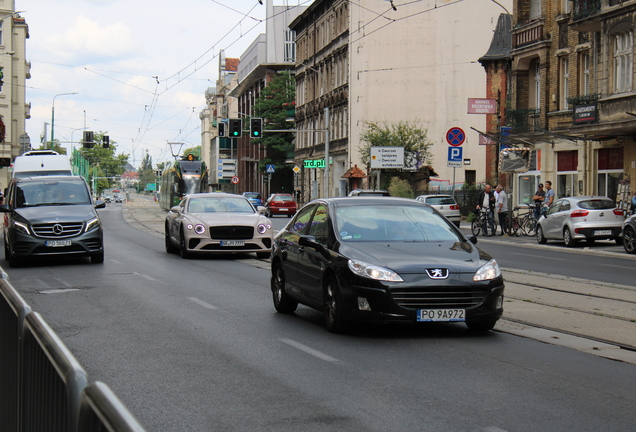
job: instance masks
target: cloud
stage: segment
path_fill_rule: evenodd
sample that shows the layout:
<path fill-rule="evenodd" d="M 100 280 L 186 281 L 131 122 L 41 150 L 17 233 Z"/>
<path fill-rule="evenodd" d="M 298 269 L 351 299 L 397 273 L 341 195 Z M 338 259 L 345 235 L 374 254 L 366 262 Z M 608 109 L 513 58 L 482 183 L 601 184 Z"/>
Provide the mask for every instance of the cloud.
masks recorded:
<path fill-rule="evenodd" d="M 67 60 L 77 61 L 81 59 L 88 61 L 99 59 L 99 63 L 130 56 L 139 49 L 134 41 L 131 30 L 124 24 L 120 22 L 104 26 L 84 16 L 77 16 L 74 21 L 73 25 L 60 35 L 55 35 L 46 39 L 48 47 Z"/>

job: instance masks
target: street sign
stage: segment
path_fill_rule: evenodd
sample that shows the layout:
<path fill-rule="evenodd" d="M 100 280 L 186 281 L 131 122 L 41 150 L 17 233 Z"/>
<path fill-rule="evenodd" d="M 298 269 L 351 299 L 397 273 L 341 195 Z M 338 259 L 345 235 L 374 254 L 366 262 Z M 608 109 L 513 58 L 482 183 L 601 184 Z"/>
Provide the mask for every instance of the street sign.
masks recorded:
<path fill-rule="evenodd" d="M 325 160 L 323 159 L 318 159 L 314 160 L 304 160 L 304 168 L 325 168 Z"/>
<path fill-rule="evenodd" d="M 497 114 L 497 101 L 494 99 L 468 98 L 468 114 Z"/>
<path fill-rule="evenodd" d="M 231 180 L 231 183 L 234 184 L 238 184 L 240 180 L 238 176 L 233 176 Z"/>
<path fill-rule="evenodd" d="M 266 173 L 271 174 L 275 172 L 275 165 L 273 164 L 269 164 L 267 165 L 266 166 Z"/>
<path fill-rule="evenodd" d="M 294 166 L 293 171 L 297 174 L 299 171 L 300 173 L 300 168 L 298 166 Z"/>
<path fill-rule="evenodd" d="M 462 129 L 458 127 L 454 127 L 449 129 L 446 135 L 446 139 L 448 143 L 452 146 L 458 146 L 462 145 L 465 141 L 466 135 Z"/>
<path fill-rule="evenodd" d="M 392 146 L 388 147 L 370 147 L 370 158 L 371 156 L 370 167 L 373 169 L 381 169 L 385 168 L 387 169 L 404 168 L 404 147 Z"/>
<path fill-rule="evenodd" d="M 448 158 L 447 165 L 448 167 L 461 168 L 463 160 L 462 156 L 463 150 L 461 147 L 448 147 Z"/>

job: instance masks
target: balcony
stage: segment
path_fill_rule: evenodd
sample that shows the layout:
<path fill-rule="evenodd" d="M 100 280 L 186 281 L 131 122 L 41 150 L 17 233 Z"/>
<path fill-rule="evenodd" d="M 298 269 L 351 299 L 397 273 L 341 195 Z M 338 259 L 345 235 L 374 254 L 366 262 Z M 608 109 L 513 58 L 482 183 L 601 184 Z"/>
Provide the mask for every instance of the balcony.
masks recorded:
<path fill-rule="evenodd" d="M 537 20 L 519 27 L 513 30 L 513 49 L 521 48 L 544 40 L 543 21 Z"/>
<path fill-rule="evenodd" d="M 506 125 L 511 127 L 511 132 L 516 133 L 531 133 L 535 131 L 535 126 L 540 126 L 540 109 L 507 109 L 505 111 Z"/>

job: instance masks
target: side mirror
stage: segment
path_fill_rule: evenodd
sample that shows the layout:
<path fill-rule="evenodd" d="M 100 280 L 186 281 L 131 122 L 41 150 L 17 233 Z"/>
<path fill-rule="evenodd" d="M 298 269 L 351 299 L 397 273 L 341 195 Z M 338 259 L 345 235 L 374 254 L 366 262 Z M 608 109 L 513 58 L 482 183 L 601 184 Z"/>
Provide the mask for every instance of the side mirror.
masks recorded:
<path fill-rule="evenodd" d="M 259 214 L 266 215 L 267 211 L 267 208 L 263 206 L 257 206 L 256 209 Z"/>
<path fill-rule="evenodd" d="M 102 200 L 97 200 L 94 205 L 95 208 L 98 209 L 104 208 L 106 207 L 106 203 Z"/>
<path fill-rule="evenodd" d="M 472 236 L 468 239 L 471 243 L 476 245 L 478 241 L 477 237 L 473 235 L 474 236 Z"/>
<path fill-rule="evenodd" d="M 178 205 L 171 207 L 170 210 L 172 212 L 179 213 L 180 211 L 180 206 Z"/>
<path fill-rule="evenodd" d="M 315 240 L 315 237 L 310 235 L 301 235 L 298 242 L 300 246 L 305 246 L 314 249 L 322 255 L 325 259 L 329 260 L 331 259 L 331 255 L 327 249 Z"/>

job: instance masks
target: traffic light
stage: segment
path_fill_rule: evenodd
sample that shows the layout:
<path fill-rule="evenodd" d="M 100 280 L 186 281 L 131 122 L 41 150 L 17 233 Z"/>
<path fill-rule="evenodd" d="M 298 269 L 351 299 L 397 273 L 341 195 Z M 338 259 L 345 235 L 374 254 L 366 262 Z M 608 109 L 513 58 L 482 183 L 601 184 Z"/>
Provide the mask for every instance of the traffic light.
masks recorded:
<path fill-rule="evenodd" d="M 93 148 L 94 144 L 94 140 L 93 131 L 83 131 L 83 148 Z"/>
<path fill-rule="evenodd" d="M 262 135 L 262 118 L 251 118 L 250 123 L 250 137 L 253 138 L 260 138 Z"/>
<path fill-rule="evenodd" d="M 232 138 L 240 138 L 242 135 L 242 119 L 229 119 L 229 132 L 231 133 L 228 135 Z"/>
<path fill-rule="evenodd" d="M 108 149 L 110 144 L 109 143 L 109 136 L 107 135 L 103 135 L 102 138 L 102 147 L 106 149 Z"/>
<path fill-rule="evenodd" d="M 225 128 L 226 124 L 223 122 L 219 122 L 217 125 L 218 135 L 220 137 L 225 137 Z"/>

